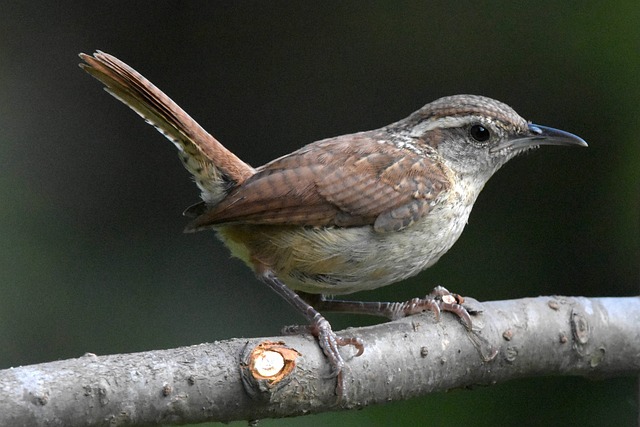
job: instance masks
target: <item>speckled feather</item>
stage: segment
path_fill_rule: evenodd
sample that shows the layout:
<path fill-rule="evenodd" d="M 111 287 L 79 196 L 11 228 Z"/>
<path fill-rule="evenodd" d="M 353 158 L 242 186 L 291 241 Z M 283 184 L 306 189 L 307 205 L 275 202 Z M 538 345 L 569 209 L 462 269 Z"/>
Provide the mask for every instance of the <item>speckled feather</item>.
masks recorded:
<path fill-rule="evenodd" d="M 412 224 L 429 211 L 429 207 L 448 186 L 447 177 L 432 157 L 384 143 L 386 139 L 383 131 L 371 131 L 319 141 L 263 166 L 240 186 L 234 188 L 225 199 L 191 223 L 189 229 L 196 230 L 224 223 L 281 224 L 312 226 L 351 226 L 374 225 L 376 230 L 380 232 L 400 230 Z"/>
<path fill-rule="evenodd" d="M 337 337 L 326 319 L 294 291 L 340 295 L 386 286 L 416 274 L 437 262 L 451 247 L 462 233 L 476 198 L 490 177 L 511 158 L 542 143 L 561 145 L 587 145 L 580 138 L 562 131 L 529 124 L 506 104 L 481 96 L 459 95 L 439 99 L 426 105 L 406 118 L 377 130 L 336 137 L 313 143 L 254 170 L 230 152 L 202 128 L 167 96 L 127 65 L 105 53 L 97 52 L 92 56 L 81 54 L 84 69 L 106 85 L 108 92 L 128 105 L 166 136 L 179 148 L 181 159 L 201 190 L 203 202 L 188 209 L 185 214 L 196 217 L 187 230 L 213 229 L 235 257 L 244 261 L 264 283 L 286 300 L 310 321 L 310 326 L 337 379 L 336 393 L 340 397 L 346 394 L 345 362 L 338 347 L 353 344 L 361 355 L 365 345 L 356 337 Z M 454 312 L 470 330 L 473 325 L 468 312 L 460 305 L 433 296 L 417 301 L 368 305 L 334 302 L 343 310 L 397 317 L 428 309 Z"/>
<path fill-rule="evenodd" d="M 456 95 L 435 100 L 403 119 L 382 128 L 318 141 L 255 169 L 240 160 L 201 127 L 168 97 L 133 69 L 108 54 L 97 52 L 94 56 L 82 55 L 84 69 L 105 84 L 110 93 L 128 105 L 171 140 L 180 150 L 182 160 L 202 191 L 203 202 L 188 209 L 186 214 L 196 217 L 187 230 L 214 229 L 235 256 L 241 259 L 263 277 L 265 272 L 272 272 L 290 288 L 307 292 L 341 294 L 387 285 L 413 275 L 435 263 L 456 241 L 464 228 L 476 198 L 489 178 L 512 157 L 541 143 L 587 145 L 578 137 L 546 128 L 531 126 L 510 107 L 496 100 L 474 95 Z M 471 133 L 472 127 L 479 127 L 488 136 L 478 140 Z"/>

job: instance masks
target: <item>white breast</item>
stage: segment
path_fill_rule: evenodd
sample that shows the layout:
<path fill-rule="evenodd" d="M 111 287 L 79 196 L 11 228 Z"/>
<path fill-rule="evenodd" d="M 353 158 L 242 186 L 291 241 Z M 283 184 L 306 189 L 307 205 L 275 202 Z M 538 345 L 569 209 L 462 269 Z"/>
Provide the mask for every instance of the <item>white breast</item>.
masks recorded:
<path fill-rule="evenodd" d="M 291 255 L 302 261 L 280 278 L 291 288 L 311 293 L 344 294 L 381 287 L 412 276 L 434 264 L 447 252 L 460 236 L 466 224 L 474 202 L 482 187 L 475 182 L 462 179 L 447 195 L 445 199 L 439 200 L 426 216 L 411 226 L 399 232 L 376 233 L 371 226 L 357 228 L 307 229 L 305 250 L 294 250 Z M 323 265 L 331 265 L 331 271 L 321 271 Z"/>

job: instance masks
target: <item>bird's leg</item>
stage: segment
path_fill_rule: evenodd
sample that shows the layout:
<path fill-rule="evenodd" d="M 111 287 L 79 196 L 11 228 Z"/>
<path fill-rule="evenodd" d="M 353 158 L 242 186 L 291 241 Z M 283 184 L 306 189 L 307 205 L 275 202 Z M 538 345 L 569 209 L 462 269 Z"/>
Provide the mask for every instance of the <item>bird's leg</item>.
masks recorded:
<path fill-rule="evenodd" d="M 279 295 L 301 312 L 310 323 L 308 326 L 299 327 L 295 326 L 285 328 L 285 333 L 297 333 L 303 330 L 308 331 L 317 338 L 320 347 L 325 355 L 328 359 L 331 366 L 331 377 L 337 377 L 337 382 L 336 393 L 340 399 L 346 393 L 346 385 L 344 379 L 343 370 L 345 363 L 339 351 L 339 346 L 353 345 L 357 350 L 356 356 L 360 356 L 364 351 L 364 345 L 360 339 L 354 337 L 350 338 L 340 337 L 333 332 L 330 324 L 317 310 L 304 300 L 295 292 L 289 288 L 270 270 L 265 270 L 260 276 L 261 280 Z"/>
<path fill-rule="evenodd" d="M 393 320 L 426 311 L 433 311 L 438 321 L 441 311 L 450 312 L 458 316 L 468 330 L 472 329 L 472 321 L 469 313 L 463 305 L 464 300 L 460 295 L 452 293 L 442 286 L 438 286 L 429 294 L 423 298 L 416 298 L 403 302 L 370 302 L 350 301 L 327 299 L 321 295 L 303 294 L 304 298 L 320 310 L 327 311 L 380 316 Z"/>

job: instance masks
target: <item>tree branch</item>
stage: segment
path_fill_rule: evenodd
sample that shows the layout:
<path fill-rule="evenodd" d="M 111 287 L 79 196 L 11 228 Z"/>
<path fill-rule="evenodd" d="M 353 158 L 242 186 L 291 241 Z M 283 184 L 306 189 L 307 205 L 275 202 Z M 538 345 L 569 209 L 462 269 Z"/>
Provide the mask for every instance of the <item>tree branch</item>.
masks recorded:
<path fill-rule="evenodd" d="M 474 316 L 474 332 L 468 332 L 452 316 L 444 314 L 438 323 L 430 312 L 370 327 L 345 330 L 342 335 L 360 337 L 366 344 L 364 355 L 355 358 L 351 347 L 345 347 L 347 389 L 341 402 L 335 400 L 335 378 L 329 378 L 329 367 L 315 340 L 308 336 L 290 336 L 270 338 L 238 339 L 167 350 L 107 356 L 85 355 L 79 358 L 8 369 L 0 371 L 0 425 L 23 426 L 151 425 L 243 420 L 289 416 L 352 408 L 418 396 L 433 392 L 480 384 L 491 384 L 516 378 L 546 375 L 576 375 L 599 378 L 640 373 L 640 297 L 614 298 L 540 297 L 526 299 L 478 303 L 472 300 L 470 305 L 483 311 Z M 281 370 L 277 362 L 280 356 L 284 364 Z"/>

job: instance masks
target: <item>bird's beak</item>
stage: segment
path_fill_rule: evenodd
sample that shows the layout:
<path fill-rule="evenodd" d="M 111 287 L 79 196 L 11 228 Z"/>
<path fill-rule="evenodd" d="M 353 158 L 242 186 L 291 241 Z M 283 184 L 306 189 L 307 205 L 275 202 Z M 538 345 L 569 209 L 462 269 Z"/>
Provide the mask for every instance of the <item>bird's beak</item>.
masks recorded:
<path fill-rule="evenodd" d="M 533 124 L 529 124 L 526 133 L 519 135 L 500 144 L 498 146 L 492 147 L 490 151 L 495 152 L 505 149 L 517 150 L 521 150 L 541 145 L 556 145 L 577 146 L 588 147 L 587 143 L 581 138 L 576 135 L 560 130 L 544 126 Z"/>

